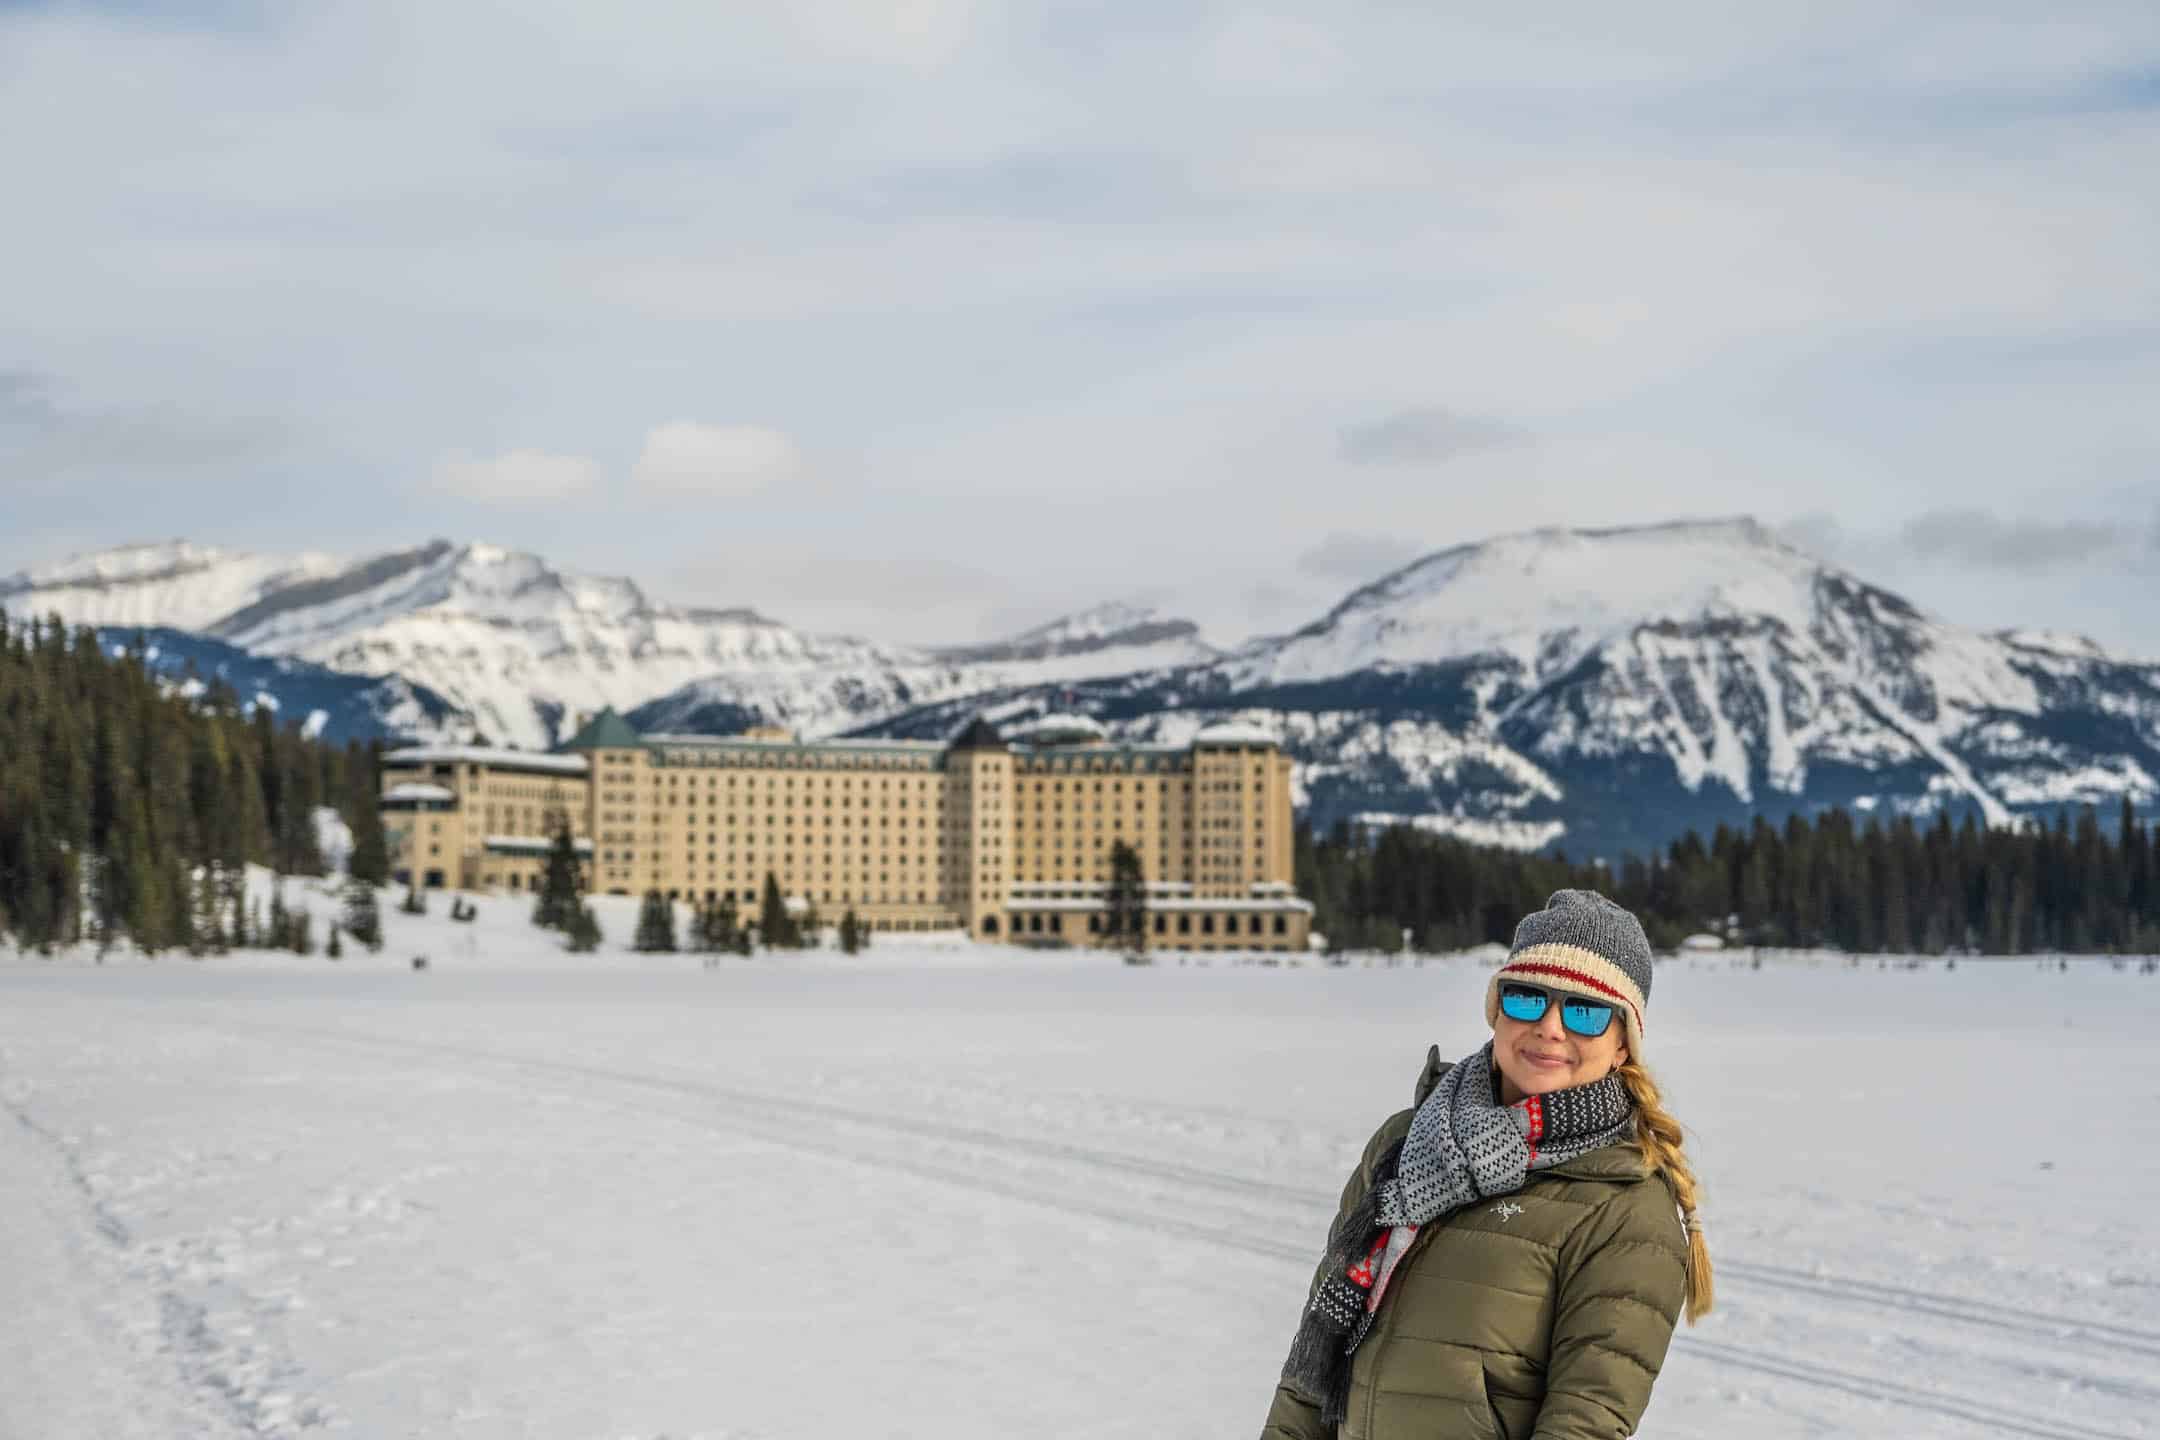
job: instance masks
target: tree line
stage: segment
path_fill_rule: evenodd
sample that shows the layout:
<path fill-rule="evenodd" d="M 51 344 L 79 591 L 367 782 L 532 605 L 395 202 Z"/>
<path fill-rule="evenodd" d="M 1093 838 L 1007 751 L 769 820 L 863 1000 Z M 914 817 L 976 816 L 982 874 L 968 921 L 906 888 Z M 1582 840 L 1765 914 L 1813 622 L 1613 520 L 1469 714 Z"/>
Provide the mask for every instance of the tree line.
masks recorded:
<path fill-rule="evenodd" d="M 1707 840 L 1693 829 L 1650 856 L 1626 855 L 1618 866 L 1503 850 L 1402 826 L 1367 831 L 1340 824 L 1322 837 L 1301 828 L 1295 845 L 1297 890 L 1316 904 L 1315 925 L 1335 947 L 1399 949 L 1405 942 L 1432 952 L 1510 940 L 1516 922 L 1562 887 L 1597 888 L 1637 913 L 1654 943 L 1669 948 L 1691 934 L 1710 933 L 1736 944 L 1918 954 L 2149 953 L 2160 950 L 2160 839 L 2127 799 L 2108 825 L 2091 806 L 2010 827 L 1984 827 L 1972 816 L 1865 818 L 1834 808 L 1774 825 L 1760 816 L 1746 829 L 1720 825 Z"/>
<path fill-rule="evenodd" d="M 745 921 L 732 898 L 692 901 L 692 917 L 686 934 L 678 931 L 673 901 L 657 889 L 648 889 L 642 899 L 630 949 L 642 953 L 670 953 L 687 950 L 713 956 L 731 953 L 748 957 L 760 943 L 768 950 L 812 947 L 823 927 L 814 905 L 798 916 L 787 904 L 775 873 L 767 872 L 755 921 Z M 586 954 L 599 948 L 604 936 L 584 892 L 585 880 L 568 816 L 558 812 L 547 817 L 551 840 L 531 915 L 533 925 L 562 932 L 566 949 Z M 850 955 L 870 946 L 871 930 L 850 905 L 837 924 L 837 944 Z"/>
<path fill-rule="evenodd" d="M 1563 886 L 1599 888 L 1635 911 L 1661 946 L 1705 930 L 1734 943 L 1905 953 L 2160 952 L 2160 840 L 2127 800 L 2109 824 L 2091 807 L 2004 829 L 1980 826 L 1973 815 L 1856 819 L 1842 809 L 1684 835 L 1660 851 L 1609 865 L 1498 849 L 1404 827 L 1297 832 L 1296 888 L 1316 905 L 1315 925 L 1335 946 L 1386 948 L 1454 949 L 1509 938 L 1517 920 Z M 128 937 L 144 951 L 313 944 L 275 897 L 267 917 L 246 902 L 241 868 L 250 862 L 292 876 L 323 873 L 315 816 L 333 809 L 352 830 L 347 934 L 380 944 L 372 887 L 388 878 L 376 747 L 325 745 L 214 678 L 179 688 L 152 675 L 138 646 L 114 652 L 90 630 L 50 621 L 14 622 L 0 612 L 0 933 L 27 949 Z M 563 825 L 536 918 L 582 949 L 600 943 Z M 1113 877 L 1107 944 L 1144 934 L 1145 902 L 1135 860 L 1124 860 Z M 799 944 L 818 919 L 790 914 L 770 876 L 755 921 L 763 945 Z M 696 949 L 738 949 L 748 926 L 727 905 L 699 913 L 686 940 Z M 681 943 L 656 906 L 641 941 L 652 948 Z M 866 943 L 867 926 L 843 916 L 843 942 Z"/>
<path fill-rule="evenodd" d="M 176 687 L 149 672 L 139 642 L 114 654 L 88 627 L 71 630 L 57 620 L 17 622 L 0 613 L 0 934 L 38 951 L 86 940 L 106 945 L 125 935 L 146 953 L 181 947 L 198 953 L 232 946 L 312 944 L 276 899 L 267 919 L 245 901 L 242 866 L 253 863 L 293 876 L 323 873 L 316 813 L 334 809 L 352 830 L 351 873 L 379 884 L 388 868 L 376 798 L 379 757 L 373 747 L 325 745 L 214 679 Z"/>

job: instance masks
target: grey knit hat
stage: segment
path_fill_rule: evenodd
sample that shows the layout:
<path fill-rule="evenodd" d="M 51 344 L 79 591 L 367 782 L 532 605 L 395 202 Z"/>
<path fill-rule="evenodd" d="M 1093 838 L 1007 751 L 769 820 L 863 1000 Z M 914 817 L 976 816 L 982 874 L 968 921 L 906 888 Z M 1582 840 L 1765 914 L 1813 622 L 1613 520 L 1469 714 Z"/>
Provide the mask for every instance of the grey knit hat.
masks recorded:
<path fill-rule="evenodd" d="M 1644 1015 L 1653 977 L 1653 956 L 1646 934 L 1634 914 L 1595 891 L 1566 889 L 1553 893 L 1545 907 L 1522 918 L 1516 929 L 1507 962 L 1493 974 L 1488 986 L 1486 1013 L 1489 1024 L 1497 1025 L 1500 987 L 1510 979 L 1580 995 L 1618 1005 L 1625 1021 L 1629 1053 L 1642 1056 Z"/>

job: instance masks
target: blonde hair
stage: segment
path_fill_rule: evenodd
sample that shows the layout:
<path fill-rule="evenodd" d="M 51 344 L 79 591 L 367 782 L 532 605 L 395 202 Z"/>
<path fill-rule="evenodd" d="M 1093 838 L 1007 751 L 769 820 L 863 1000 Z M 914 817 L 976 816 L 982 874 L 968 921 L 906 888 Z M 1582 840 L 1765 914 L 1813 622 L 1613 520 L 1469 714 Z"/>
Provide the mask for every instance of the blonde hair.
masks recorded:
<path fill-rule="evenodd" d="M 1636 1105 L 1636 1138 L 1647 1168 L 1665 1177 L 1675 1196 L 1683 1218 L 1687 1239 L 1685 1316 L 1691 1325 L 1712 1309 L 1714 1297 L 1712 1268 L 1698 1212 L 1698 1182 L 1683 1153 L 1683 1133 L 1678 1122 L 1665 1110 L 1658 1087 L 1646 1069 L 1632 1055 L 1616 1070 Z"/>

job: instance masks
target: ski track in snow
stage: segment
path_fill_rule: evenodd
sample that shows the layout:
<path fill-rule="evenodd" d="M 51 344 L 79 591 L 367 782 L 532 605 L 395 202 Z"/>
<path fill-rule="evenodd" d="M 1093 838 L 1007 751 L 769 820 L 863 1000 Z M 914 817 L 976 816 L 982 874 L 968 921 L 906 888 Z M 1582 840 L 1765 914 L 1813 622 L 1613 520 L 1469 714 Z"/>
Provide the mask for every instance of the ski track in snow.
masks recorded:
<path fill-rule="evenodd" d="M 500 1371 L 517 1377 L 520 1364 L 591 1366 L 590 1388 L 608 1421 L 627 1417 L 642 1386 L 619 1352 L 635 1352 L 641 1324 L 667 1324 L 689 1293 L 656 1292 L 619 1317 L 607 1305 L 556 1321 L 547 1314 L 554 1244 L 583 1245 L 582 1232 L 538 1238 L 474 1264 L 516 1263 L 500 1277 L 463 1271 L 461 1250 L 439 1247 L 471 1238 L 472 1198 L 523 1173 L 506 1169 L 497 1181 L 489 1157 L 529 1165 L 525 1151 L 480 1151 L 468 1158 L 462 1227 L 431 1230 L 430 1204 L 412 1197 L 453 1168 L 427 1159 L 393 1172 L 379 1131 L 311 1110 L 258 1136 L 244 1119 L 259 1096 L 274 1117 L 304 1094 L 314 1106 L 335 1095 L 317 1077 L 341 1076 L 361 1084 L 350 1104 L 373 1124 L 395 1127 L 399 1106 L 444 1112 L 412 1144 L 468 1147 L 465 1108 L 446 1113 L 453 1098 L 481 1117 L 531 1114 L 531 1131 L 518 1143 L 577 1151 L 619 1134 L 624 1155 L 718 1156 L 734 1170 L 806 1187 L 802 1214 L 819 1214 L 813 1195 L 884 1196 L 878 1211 L 927 1217 L 900 1239 L 956 1249 L 910 1261 L 928 1272 L 887 1272 L 883 1280 L 933 1292 L 937 1265 L 965 1260 L 970 1214 L 993 1220 L 985 1242 L 996 1255 L 1011 1243 L 998 1209 L 1039 1215 L 1020 1231 L 1066 1233 L 1087 1253 L 1134 1251 L 1174 1258 L 1161 1285 L 1186 1298 L 1199 1286 L 1208 1303 L 1253 1309 L 1260 1297 L 1301 1291 L 1332 1212 L 1335 1193 L 1306 1182 L 1332 1165 L 1310 1131 L 1310 1118 L 1336 1108 L 1303 1098 L 1278 1127 L 1234 1089 L 1213 1105 L 1204 1090 L 1143 1084 L 1089 1090 L 1078 1109 L 1061 1104 L 1059 1091 L 1037 1096 L 992 1046 L 954 1073 L 910 1064 L 907 1041 L 864 1059 L 848 1044 L 826 1045 L 791 1068 L 788 1093 L 778 1093 L 757 1058 L 790 1054 L 786 1037 L 721 1065 L 697 1040 L 701 1021 L 657 1020 L 647 1002 L 561 1033 L 511 1024 L 522 991 L 497 976 L 481 994 L 489 1008 L 429 1010 L 425 990 L 353 990 L 348 1004 L 291 1003 L 309 993 L 292 977 L 244 976 L 238 999 L 264 998 L 263 1007 L 187 1001 L 196 983 L 222 978 L 166 968 L 157 983 L 183 982 L 160 999 L 91 990 L 94 1007 L 55 1012 L 95 1023 L 96 1032 L 75 1038 L 22 1025 L 12 1045 L 5 1008 L 0 1020 L 0 1208 L 44 1217 L 43 1227 L 13 1225 L 0 1247 L 0 1265 L 28 1275 L 42 1313 L 92 1315 L 92 1324 L 61 1336 L 66 1343 L 37 1368 L 47 1385 L 0 1397 L 0 1440 L 106 1436 L 296 1437 L 312 1433 L 375 1435 L 386 1412 L 404 1433 L 631 1435 L 621 1423 L 594 1430 L 566 1413 L 558 1377 L 532 1374 L 534 1396 L 506 1395 Z M 2120 1209 L 2065 1215 L 2079 1236 L 2059 1252 L 2047 1245 L 2050 1221 L 2016 1196 L 1993 1206 L 1946 1205 L 1931 1190 L 1926 1152 L 1915 1152 L 1912 1173 L 1876 1194 L 1865 1181 L 1809 1170 L 1790 1200 L 1815 1216 L 1813 1227 L 1795 1229 L 1788 1214 L 1760 1214 L 1745 1237 L 1713 1243 L 1722 1303 L 1703 1330 L 1681 1329 L 1643 1433 L 1648 1436 L 1729 1434 L 1950 1436 L 2007 1435 L 2053 1440 L 2136 1440 L 2156 1434 L 2149 1419 L 2159 1407 L 2160 1311 L 2146 1309 L 2136 1288 L 2092 1290 L 2095 1253 L 2121 1259 L 2104 1268 L 2106 1287 L 2152 1285 L 2149 1247 L 2137 1239 L 2122 1251 Z M 1026 1328 L 990 1337 L 948 1337 L 935 1354 L 951 1385 L 962 1385 L 971 1365 L 998 1367 L 1006 1404 L 1041 1386 L 1044 1414 L 1072 1416 L 1055 1433 L 1139 1434 L 1120 1416 L 1075 1410 L 1074 1380 L 1056 1372 L 1071 1336 L 1116 1336 L 1117 1311 L 1036 1316 L 1057 1351 L 1030 1351 Z M 187 1134 L 112 1137 L 85 1117 L 120 1112 L 84 1108 L 75 1077 L 124 1097 L 134 1057 L 168 1065 L 142 1071 L 184 1084 L 241 1086 L 200 1115 L 230 1117 L 206 1139 Z M 1005 1008 L 1019 1003 L 1020 1027 L 1056 1028 L 1055 1009 L 1038 1009 L 1042 993 L 1023 983 L 978 1002 L 949 987 L 931 997 L 927 1035 L 951 1038 L 975 1032 L 983 1007 L 999 1034 L 1012 1023 Z M 1327 1022 L 1341 1025 L 1373 996 L 1431 994 L 1401 987 L 1435 983 L 1408 975 L 1284 978 L 1253 986 L 1252 971 L 1223 1004 L 1263 1007 L 1245 1018 L 1263 1028 L 1284 1018 L 1266 1008 L 1284 985 L 1325 984 L 1350 1007 Z M 850 979 L 790 979 L 769 971 L 738 971 L 753 1028 L 771 994 L 757 986 L 806 984 L 841 1007 L 818 1023 L 860 1025 L 874 1038 L 889 1021 L 908 1023 L 905 1010 L 866 1009 Z M 719 1407 L 730 1429 L 641 1426 L 636 1434 L 754 1440 L 817 1432 L 723 1402 L 709 1382 L 669 1414 Z M 448 1288 L 422 1293 L 432 1326 L 406 1339 L 394 1314 L 380 1313 L 382 1276 L 402 1274 L 415 1245 L 434 1245 L 425 1274 L 449 1274 Z M 443 1335 L 462 1337 L 460 1315 L 501 1318 L 456 1288 L 469 1283 L 511 1285 L 520 1322 L 512 1331 L 444 1344 Z M 1190 1013 L 1138 1019 L 1112 1011 L 1110 1030 L 1140 1058 L 1157 1039 L 1149 1023 L 1189 1024 Z M 92 1415 L 90 1398 L 54 1391 L 52 1380 L 92 1370 L 112 1382 L 97 1387 L 114 1414 L 136 1417 L 121 1425 Z M 788 1383 L 772 1366 L 779 1353 L 708 1327 L 706 1334 L 753 1347 L 748 1358 L 760 1402 Z M 293 1327 L 294 1313 L 311 1304 L 316 1327 L 359 1332 L 364 1364 Z M 1831 970 L 1800 979 L 1815 987 L 1909 986 L 1913 981 Z M 1104 976 L 1128 996 L 1137 985 L 1208 986 L 1205 973 L 1127 976 Z M 1831 1237 L 1874 1214 L 1877 1238 L 1843 1248 L 1845 1262 L 1805 1263 L 1840 1251 Z M 2044 1303 L 2048 1295 L 2120 1298 L 2117 1315 L 2080 1314 L 2076 1304 Z M 1219 1416 L 1222 1430 L 1243 1434 L 1256 1424 L 1265 1394 L 1245 1398 L 1246 1410 Z M 921 1313 L 923 1294 L 895 1296 L 894 1326 L 936 1325 Z M 615 1332 L 564 1350 L 558 1328 L 596 1322 Z M 587 1005 L 632 996 L 643 982 L 625 973 L 618 990 L 570 991 Z M 1284 1054 L 1324 1042 L 1293 1010 Z M 757 1232 L 756 1211 L 722 1211 L 712 1221 Z M 373 1286 L 324 1292 L 329 1275 L 371 1275 Z M 2150 1166 L 2146 1129 L 2126 1134 L 2129 1159 Z M 1967 1268 L 1973 1254 L 1987 1255 L 2010 1290 Z M 1087 1002 L 1104 991 L 1055 982 L 1049 994 Z M 648 1173 L 662 1183 L 704 1174 L 671 1162 Z M 625 1042 L 616 1025 L 653 1025 L 651 1046 Z M 2133 996 L 2132 1010 L 2154 991 L 2103 986 L 2078 995 Z M 1944 1051 L 1924 1083 L 1948 1086 L 1956 1074 Z M 395 1407 L 401 1384 L 421 1386 L 426 1403 L 402 1410 Z M 575 1250 L 564 1274 L 597 1276 L 590 1256 Z M 982 1326 L 1001 1312 L 985 1305 L 959 1314 L 964 1324 Z M 1914 1284 L 1858 1271 L 1878 1258 Z M 1469 969 L 1436 981 L 1479 988 L 1482 974 Z M 1251 1350 L 1261 1329 L 1247 1319 L 1234 1344 Z M 863 1180 L 827 1186 L 815 1176 L 853 1170 Z M 1076 1282 L 1062 1282 L 1058 1304 L 1092 1292 Z M 2014 1044 L 2050 1043 L 2005 1021 Z M 2034 1236 L 2034 1244 L 2003 1243 L 2004 1225 Z M 731 1161 L 742 1147 L 787 1158 Z M 474 1032 L 468 1022 L 493 1013 L 507 1022 Z M 542 1191 L 540 1214 L 573 1192 Z M 1173 988 L 1156 992 L 1189 1004 L 1195 991 Z M 322 1152 L 341 1145 L 354 1153 L 324 1164 Z M 867 989 L 875 1006 L 890 1006 L 888 991 Z M 1983 1294 L 1952 1294 L 1943 1283 L 1978 1287 Z M 860 1382 L 865 1393 L 877 1393 L 880 1371 Z M 973 1420 L 987 1426 L 997 1400 Z M 1931 1266 L 1951 1266 L 1930 1286 Z M 1278 1078 L 1271 1090 L 1305 1088 Z M 1217 1382 L 1237 1367 L 1214 1366 Z M 944 1389 L 926 1391 L 934 1410 Z M 574 1163 L 560 1184 L 576 1185 Z M 1778 1251 L 1788 1234 L 1800 1248 Z M 810 1309 L 835 1302 L 812 1295 Z M 311 1209 L 293 1197 L 319 1196 Z M 64 1005 L 84 999 L 62 990 Z"/>
<path fill-rule="evenodd" d="M 101 1436 L 264 1436 L 284 1433 L 279 1421 L 289 1414 L 308 1426 L 322 1417 L 312 1405 L 293 1410 L 289 1394 L 249 1387 L 205 1327 L 203 1307 L 179 1294 L 136 1247 L 129 1229 L 101 1197 L 72 1145 L 35 1119 L 0 1069 L 0 1126 L 21 1144 L 0 1160 L 0 1197 L 9 1197 L 7 1237 L 0 1247 L 14 1289 L 70 1311 L 93 1336 L 86 1338 L 74 1333 L 40 1336 L 39 1354 L 14 1357 L 0 1392 L 0 1437 L 49 1435 L 55 1418 Z M 57 1236 L 28 1223 L 34 1210 L 63 1227 Z"/>
<path fill-rule="evenodd" d="M 614 1105 L 590 1093 L 595 1084 L 644 1094 L 649 1103 L 627 1107 L 692 1125 L 743 1133 L 838 1164 L 859 1164 L 1044 1206 L 1065 1213 L 1227 1248 L 1309 1269 L 1316 1256 L 1313 1245 L 1177 1217 L 1219 1208 L 1222 1195 L 1279 1206 L 1286 1200 L 1315 1213 L 1315 1234 L 1333 1212 L 1333 1197 L 1300 1187 L 1089 1147 L 719 1085 L 694 1079 L 343 1031 L 219 1021 L 207 1027 L 304 1044 L 326 1044 L 500 1069 L 576 1083 L 555 1092 L 565 1100 Z M 2160 1362 L 2160 1331 L 1943 1295 L 1862 1279 L 1721 1258 L 1716 1263 L 1721 1289 L 1762 1287 L 1787 1300 L 1820 1298 L 2006 1334 L 2027 1345 L 2051 1346 L 2079 1359 L 2100 1348 Z M 1990 1399 L 1980 1403 L 1889 1376 L 1873 1375 L 1691 1335 L 1681 1330 L 1673 1348 L 1709 1362 L 1890 1405 L 1972 1423 L 1988 1433 L 2041 1437 L 2045 1440 L 2136 1440 L 2130 1433 L 2067 1424 Z M 1140 1180 L 1187 1204 L 1166 1212 L 1083 1201 L 1073 1186 L 997 1180 L 985 1171 L 985 1158 L 1009 1172 L 1017 1161 L 1073 1166 L 1096 1180 Z M 2149 1407 L 2160 1406 L 2160 1386 L 2097 1375 L 2089 1368 L 1991 1356 L 1985 1362 L 2045 1383 L 2089 1386 Z M 834 1148 L 831 1132 L 840 1128 L 867 1133 L 904 1146 L 926 1141 L 965 1152 L 943 1163 L 918 1153 Z M 714 1109 L 654 1109 L 650 1096 Z M 1210 1200 L 1196 1203 L 1191 1191 L 1215 1192 Z"/>

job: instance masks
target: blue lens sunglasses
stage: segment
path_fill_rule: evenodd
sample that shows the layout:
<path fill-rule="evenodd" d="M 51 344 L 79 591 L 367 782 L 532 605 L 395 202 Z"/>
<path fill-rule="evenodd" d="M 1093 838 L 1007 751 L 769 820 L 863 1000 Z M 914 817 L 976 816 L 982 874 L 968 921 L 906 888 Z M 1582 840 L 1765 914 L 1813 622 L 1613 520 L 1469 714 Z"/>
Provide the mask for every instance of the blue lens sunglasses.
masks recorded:
<path fill-rule="evenodd" d="M 1510 1018 L 1527 1023 L 1535 1023 L 1542 1019 L 1551 1003 L 1557 998 L 1560 1004 L 1561 1023 L 1568 1032 L 1587 1037 L 1599 1037 L 1607 1031 L 1615 1015 L 1615 1005 L 1589 1000 L 1573 994 L 1551 992 L 1539 987 L 1517 982 L 1505 982 L 1500 990 L 1500 1010 Z"/>

